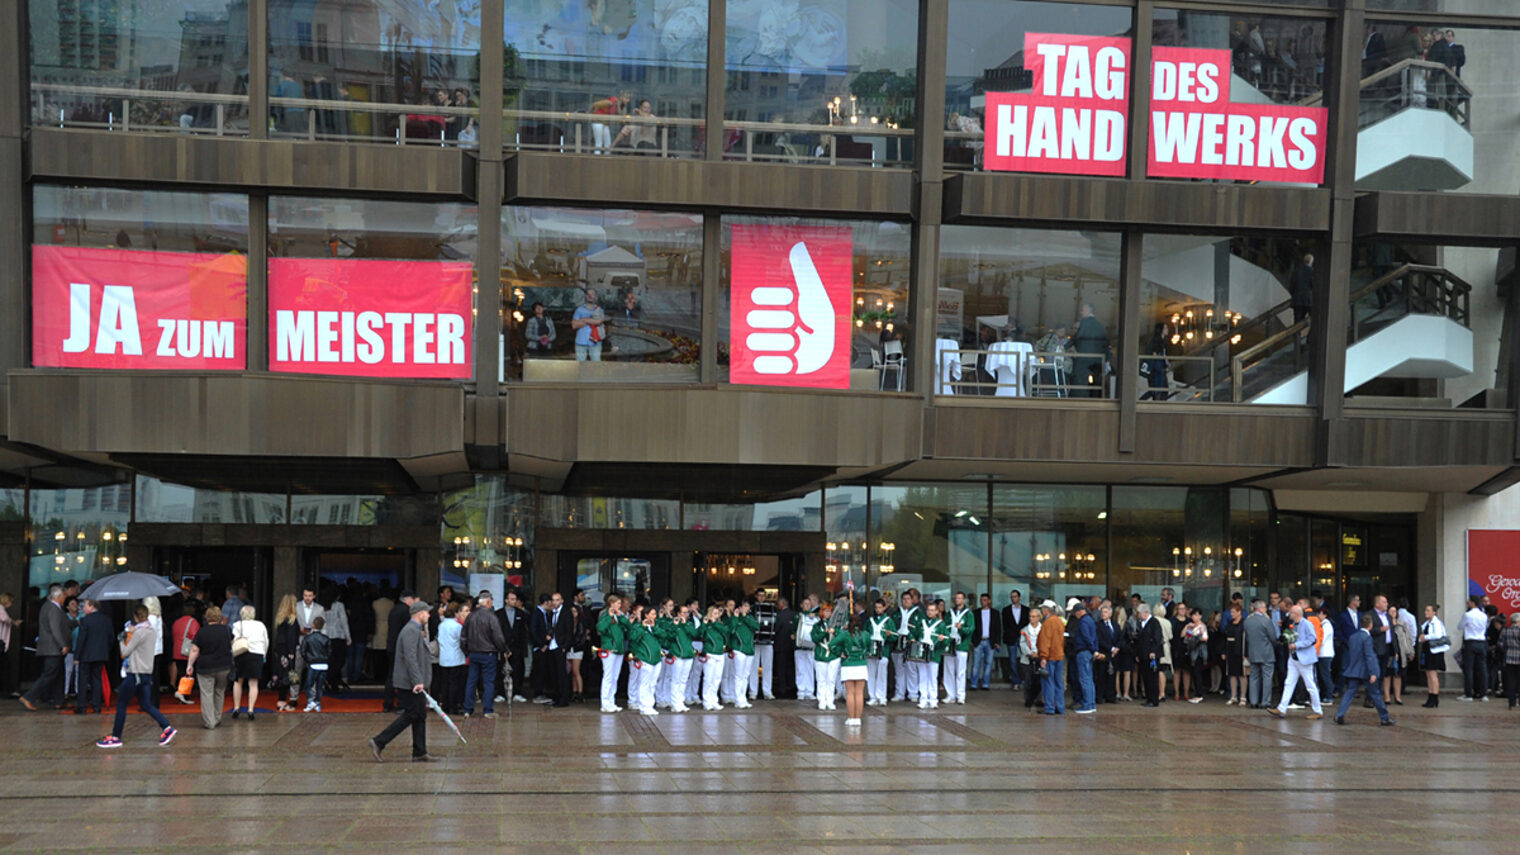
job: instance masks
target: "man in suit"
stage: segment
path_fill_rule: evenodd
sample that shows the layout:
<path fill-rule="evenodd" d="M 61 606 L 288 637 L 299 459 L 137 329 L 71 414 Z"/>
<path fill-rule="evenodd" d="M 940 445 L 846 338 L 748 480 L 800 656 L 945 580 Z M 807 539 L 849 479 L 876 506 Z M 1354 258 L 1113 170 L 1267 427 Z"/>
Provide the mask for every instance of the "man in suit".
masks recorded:
<path fill-rule="evenodd" d="M 970 675 L 970 687 L 974 690 L 990 690 L 990 678 L 996 652 L 1002 641 L 1003 634 L 1000 611 L 992 606 L 992 596 L 984 592 L 980 597 L 980 608 L 974 612 L 973 653 Z"/>
<path fill-rule="evenodd" d="M 1243 621 L 1245 656 L 1250 665 L 1248 689 L 1248 701 L 1251 708 L 1256 709 L 1265 708 L 1271 700 L 1277 652 L 1278 627 L 1267 613 L 1267 604 L 1258 598 L 1252 598 L 1250 614 Z"/>
<path fill-rule="evenodd" d="M 522 695 L 525 664 L 527 657 L 529 630 L 528 618 L 521 607 L 518 594 L 514 589 L 505 593 L 503 607 L 495 612 L 505 639 L 508 657 L 506 667 L 500 670 L 495 689 L 497 696 L 505 697 L 505 674 L 510 671 L 512 680 L 513 702 L 520 703 L 527 702 Z"/>
<path fill-rule="evenodd" d="M 1383 701 L 1378 684 L 1381 673 L 1380 665 L 1373 649 L 1371 629 L 1374 623 L 1374 616 L 1370 613 L 1361 616 L 1359 629 L 1351 635 L 1347 643 L 1342 675 L 1346 682 L 1346 691 L 1341 696 L 1334 720 L 1339 725 L 1346 725 L 1345 716 L 1357 693 L 1365 687 L 1367 697 L 1372 701 L 1378 712 L 1381 725 L 1388 726 L 1394 724 Z"/>
<path fill-rule="evenodd" d="M 1334 638 L 1335 657 L 1332 666 L 1334 677 L 1334 690 L 1336 697 L 1341 697 L 1345 690 L 1345 682 L 1344 671 L 1346 660 L 1345 652 L 1348 646 L 1350 637 L 1356 633 L 1360 626 L 1359 595 L 1353 594 L 1347 598 L 1346 608 L 1334 612 L 1332 623 Z"/>
<path fill-rule="evenodd" d="M 1115 684 L 1114 662 L 1120 648 L 1122 628 L 1118 627 L 1113 620 L 1112 605 L 1104 604 L 1099 607 L 1099 619 L 1097 627 L 1098 643 L 1098 651 L 1094 654 L 1096 684 L 1099 702 L 1108 703 L 1116 702 L 1117 690 Z"/>
<path fill-rule="evenodd" d="M 1001 609 L 1000 622 L 1002 630 L 1001 641 L 1007 651 L 1011 685 L 1016 691 L 1022 687 L 1022 679 L 1018 662 L 1018 649 L 1020 633 L 1029 622 L 1028 609 L 1021 603 L 1021 592 L 1016 589 L 1009 592 L 1010 603 Z"/>
<path fill-rule="evenodd" d="M 1313 292 L 1315 276 L 1314 267 L 1314 255 L 1305 253 L 1301 262 L 1291 274 L 1289 287 L 1290 305 L 1293 315 L 1293 322 L 1296 324 L 1306 319 L 1312 310 Z"/>
<path fill-rule="evenodd" d="M 1152 615 L 1150 606 L 1142 602 L 1136 609 L 1136 618 L 1140 625 L 1136 641 L 1136 656 L 1144 691 L 1145 699 L 1144 706 L 1153 708 L 1160 707 L 1160 663 L 1163 653 L 1164 640 L 1159 620 Z"/>
<path fill-rule="evenodd" d="M 1374 619 L 1371 631 L 1373 651 L 1377 658 L 1382 673 L 1389 673 L 1396 648 L 1396 643 L 1393 632 L 1393 619 L 1388 610 L 1388 602 L 1386 596 L 1376 595 L 1373 600 L 1372 614 Z M 1385 703 L 1391 699 L 1390 688 L 1387 681 L 1383 681 L 1384 699 Z"/>
<path fill-rule="evenodd" d="M 777 630 L 774 654 L 776 669 L 774 688 L 776 698 L 791 699 L 797 696 L 795 658 L 795 639 L 789 629 L 794 626 L 797 614 L 786 597 L 778 597 L 777 602 L 776 624 Z"/>
<path fill-rule="evenodd" d="M 1312 711 L 1307 718 L 1312 721 L 1321 718 L 1323 713 L 1316 679 L 1319 639 L 1312 622 L 1305 617 L 1303 608 L 1296 604 L 1289 610 L 1289 618 L 1293 626 L 1292 653 L 1282 696 L 1278 706 L 1269 709 L 1270 714 L 1280 719 L 1284 718 L 1295 689 L 1301 683 L 1306 687 Z"/>
<path fill-rule="evenodd" d="M 100 610 L 96 600 L 84 600 L 84 615 L 81 621 L 76 643 L 75 658 L 79 668 L 79 686 L 76 698 L 75 713 L 81 715 L 86 714 L 87 710 L 98 713 L 102 710 L 104 669 L 110 660 L 115 634 L 110 618 Z"/>
<path fill-rule="evenodd" d="M 1075 333 L 1072 338 L 1072 351 L 1079 355 L 1073 358 L 1073 372 L 1069 381 L 1073 387 L 1070 397 L 1081 398 L 1100 398 L 1105 396 L 1104 382 L 1105 378 L 1104 364 L 1108 345 L 1106 330 L 1096 317 L 1094 305 L 1084 302 L 1081 306 Z"/>
<path fill-rule="evenodd" d="M 390 653 L 387 671 L 383 705 L 383 712 L 395 712 L 401 708 L 406 687 L 394 685 L 392 679 L 396 671 L 396 639 L 412 618 L 411 606 L 417 599 L 411 590 L 403 590 L 398 601 L 393 605 L 387 617 L 387 645 L 385 649 Z"/>
<path fill-rule="evenodd" d="M 37 711 L 39 702 L 61 709 L 64 703 L 64 658 L 70 651 L 71 621 L 63 607 L 64 597 L 63 587 L 55 583 L 49 586 L 47 600 L 43 602 L 38 614 L 38 631 L 36 653 L 41 663 L 41 674 L 30 691 L 19 700 L 28 710 Z"/>
<path fill-rule="evenodd" d="M 557 592 L 552 594 L 545 615 L 545 633 L 542 640 L 545 654 L 546 680 L 552 681 L 552 706 L 558 708 L 569 707 L 570 681 L 568 675 L 567 655 L 570 651 L 573 629 L 573 619 L 569 609 L 565 606 L 562 595 Z"/>
<path fill-rule="evenodd" d="M 545 683 L 548 672 L 547 655 L 548 615 L 552 598 L 551 594 L 540 594 L 537 607 L 529 614 L 529 631 L 530 643 L 533 653 L 533 668 L 531 674 L 533 693 L 533 702 L 541 704 L 552 703 L 547 693 Z"/>

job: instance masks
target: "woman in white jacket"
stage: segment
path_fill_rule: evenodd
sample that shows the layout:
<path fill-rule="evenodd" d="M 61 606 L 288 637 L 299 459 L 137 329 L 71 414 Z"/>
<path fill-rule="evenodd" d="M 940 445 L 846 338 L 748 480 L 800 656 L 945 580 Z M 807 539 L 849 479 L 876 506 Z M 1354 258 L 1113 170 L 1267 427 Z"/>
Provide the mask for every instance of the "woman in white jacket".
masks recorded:
<path fill-rule="evenodd" d="M 1431 708 L 1439 706 L 1439 675 L 1446 669 L 1445 654 L 1451 646 L 1447 630 L 1438 616 L 1439 605 L 1433 604 L 1425 606 L 1425 620 L 1421 625 L 1418 640 L 1420 647 L 1417 653 L 1421 658 L 1421 666 L 1425 671 L 1429 696 L 1423 707 Z"/>
<path fill-rule="evenodd" d="M 344 679 L 343 666 L 347 661 L 347 652 L 351 636 L 348 617 L 341 596 L 336 596 L 324 612 L 325 623 L 323 631 L 328 636 L 331 643 L 329 662 L 336 664 L 328 669 L 328 692 L 347 692 L 350 688 Z"/>
<path fill-rule="evenodd" d="M 236 721 L 242 704 L 242 690 L 245 684 L 248 690 L 247 717 L 250 722 L 255 720 L 256 704 L 269 642 L 268 630 L 262 622 L 255 619 L 255 607 L 246 604 L 240 611 L 240 619 L 234 627 L 233 647 L 234 651 L 233 688 L 234 707 L 231 718 Z M 239 653 L 240 640 L 246 643 L 248 650 Z"/>

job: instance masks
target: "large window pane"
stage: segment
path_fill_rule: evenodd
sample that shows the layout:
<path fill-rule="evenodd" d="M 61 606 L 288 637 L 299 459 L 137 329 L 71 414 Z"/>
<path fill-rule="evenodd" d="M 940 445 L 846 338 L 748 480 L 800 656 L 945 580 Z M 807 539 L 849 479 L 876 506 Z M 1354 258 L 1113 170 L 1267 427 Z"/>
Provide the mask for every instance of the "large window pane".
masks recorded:
<path fill-rule="evenodd" d="M 478 112 L 480 25 L 480 0 L 447 0 L 423 5 L 392 0 L 362 0 L 353 3 L 323 4 L 275 0 L 268 5 L 270 129 L 275 136 L 333 139 L 372 138 L 420 143 L 469 145 L 476 140 Z"/>
<path fill-rule="evenodd" d="M 1148 603 L 1159 603 L 1164 588 L 1171 588 L 1177 600 L 1208 611 L 1222 609 L 1228 576 L 1233 572 L 1233 557 L 1229 549 L 1227 492 L 1220 488 L 1156 487 L 1115 487 L 1109 519 L 1112 527 L 1113 555 L 1111 586 L 1115 595 L 1126 599 L 1138 593 Z"/>
<path fill-rule="evenodd" d="M 1010 592 L 1018 590 L 1025 608 L 1050 597 L 1063 605 L 1070 596 L 1104 594 L 1108 589 L 1107 526 L 1106 489 L 1098 486 L 995 485 L 993 489 L 991 594 L 998 609 L 1010 603 Z"/>
<path fill-rule="evenodd" d="M 701 330 L 702 215 L 672 212 L 525 207 L 509 207 L 503 210 L 503 375 L 532 382 L 695 382 L 698 376 Z M 578 320 L 603 321 L 576 328 Z"/>
<path fill-rule="evenodd" d="M 31 124 L 148 131 L 247 136 L 249 127 L 247 100 L 248 45 L 246 4 L 221 0 L 156 0 L 152 2 L 121 2 L 117 0 L 29 0 L 31 64 Z"/>
<path fill-rule="evenodd" d="M 685 503 L 682 511 L 684 528 L 691 530 L 737 531 L 819 531 L 821 526 L 822 498 L 818 490 L 806 495 L 788 499 L 750 504 Z"/>
<path fill-rule="evenodd" d="M 1348 405 L 1489 408 L 1505 407 L 1499 372 L 1501 349 L 1513 319 L 1500 280 L 1513 274 L 1500 270 L 1502 254 L 1500 250 L 1468 247 L 1448 247 L 1369 241 L 1356 244 L 1352 282 L 1351 322 L 1348 327 L 1345 388 Z"/>
<path fill-rule="evenodd" d="M 945 163 L 948 168 L 981 168 L 986 118 L 986 92 L 1027 92 L 1033 87 L 1032 73 L 1026 69 L 1025 33 L 1043 33 L 1083 36 L 1129 36 L 1133 14 L 1126 8 L 1075 3 L 1032 2 L 1028 0 L 950 0 L 946 78 L 946 126 Z"/>
<path fill-rule="evenodd" d="M 286 522 L 286 495 L 282 493 L 252 493 L 203 489 L 166 482 L 149 476 L 137 475 L 136 519 L 141 522 L 166 523 L 277 524 Z"/>
<path fill-rule="evenodd" d="M 907 0 L 727 0 L 724 158 L 791 163 L 835 163 L 904 166 L 911 164 L 911 130 L 915 122 L 917 3 Z"/>
<path fill-rule="evenodd" d="M 1227 50 L 1231 51 L 1230 101 L 1238 103 L 1269 103 L 1294 104 L 1317 100 L 1323 91 L 1325 67 L 1327 22 L 1321 19 L 1168 9 L 1156 9 L 1153 19 L 1153 39 L 1155 45 Z"/>
<path fill-rule="evenodd" d="M 75 186 L 38 185 L 32 187 L 33 245 L 43 245 L 183 252 L 248 253 L 248 197 L 229 193 L 195 193 Z"/>
<path fill-rule="evenodd" d="M 707 0 L 598 0 L 594 2 L 508 2 L 505 11 L 505 104 L 508 119 L 503 140 L 508 149 L 543 150 L 576 153 L 690 156 L 701 149 L 706 88 Z"/>
<path fill-rule="evenodd" d="M 910 239 L 909 227 L 901 223 L 792 217 L 725 217 L 723 221 L 723 277 L 719 323 L 719 380 L 772 385 L 902 391 L 909 389 L 916 344 L 907 327 Z M 850 332 L 847 342 L 834 337 L 827 368 L 838 368 L 839 384 L 812 383 L 803 368 L 805 350 L 817 343 L 807 335 L 791 337 L 784 355 L 795 368 L 772 374 L 761 373 L 753 336 L 747 332 L 735 341 L 732 325 L 735 279 L 734 249 L 736 228 L 742 233 L 750 264 L 757 255 L 774 256 L 794 291 L 804 281 L 787 262 L 799 242 L 808 246 L 809 261 L 827 280 L 820 284 L 836 293 L 829 298 L 822 321 L 813 317 L 811 327 L 843 327 L 840 315 L 848 313 Z M 738 348 L 743 348 L 742 373 L 732 371 L 731 359 Z M 756 277 L 743 278 L 749 295 Z M 843 304 L 847 292 L 853 304 L 847 309 Z M 747 323 L 755 316 L 746 313 L 741 319 Z M 847 271 L 850 282 L 841 281 Z"/>
<path fill-rule="evenodd" d="M 889 543 L 893 572 L 881 577 L 881 588 L 898 592 L 916 586 L 926 599 L 942 599 L 949 605 L 955 591 L 963 591 L 974 597 L 988 586 L 988 500 L 986 484 L 952 485 L 930 484 L 911 486 L 878 486 L 872 488 L 872 548 Z"/>
<path fill-rule="evenodd" d="M 1110 348 L 1118 318 L 1118 287 L 1119 235 L 1107 233 L 971 226 L 946 226 L 941 230 L 936 348 L 938 394 L 1099 398 L 1113 395 Z"/>
<path fill-rule="evenodd" d="M 1298 241 L 1194 235 L 1145 235 L 1141 283 L 1142 337 L 1131 345 L 1139 347 L 1141 398 L 1153 401 L 1303 403 L 1284 399 L 1283 384 L 1306 381 L 1309 360 L 1304 328 L 1293 325 L 1309 313 L 1314 276 L 1311 243 Z"/>
<path fill-rule="evenodd" d="M 583 497 L 560 495 L 546 495 L 541 498 L 539 524 L 546 528 L 665 530 L 680 528 L 680 502 L 672 499 L 647 499 L 616 497 Z"/>
<path fill-rule="evenodd" d="M 144 569 L 128 567 L 126 556 L 126 538 L 132 498 L 130 484 L 114 484 L 101 487 L 58 489 L 35 489 L 30 492 L 31 547 L 29 557 L 28 584 L 44 590 L 50 583 L 74 580 L 82 584 L 123 569 Z"/>
<path fill-rule="evenodd" d="M 1520 114 L 1513 94 L 1520 31 L 1452 27 L 1423 13 L 1417 17 L 1371 21 L 1364 37 L 1356 176 L 1358 190 L 1441 191 L 1493 194 L 1520 193 L 1520 140 L 1513 131 Z"/>
<path fill-rule="evenodd" d="M 534 493 L 511 487 L 503 476 L 476 476 L 474 486 L 444 493 L 440 510 L 441 542 L 443 551 L 442 582 L 456 585 L 456 591 L 490 589 L 499 596 L 507 586 L 532 588 L 535 522 Z"/>

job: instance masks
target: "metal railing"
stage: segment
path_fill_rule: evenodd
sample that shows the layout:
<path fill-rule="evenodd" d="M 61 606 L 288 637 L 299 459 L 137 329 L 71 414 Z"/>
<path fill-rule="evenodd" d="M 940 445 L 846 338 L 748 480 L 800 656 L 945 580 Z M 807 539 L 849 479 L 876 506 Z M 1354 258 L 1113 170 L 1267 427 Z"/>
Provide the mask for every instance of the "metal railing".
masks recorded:
<path fill-rule="evenodd" d="M 1219 386 L 1220 361 L 1213 356 L 1163 356 L 1141 353 L 1140 358 L 1143 381 L 1138 391 L 1139 400 L 1211 403 L 1225 398 L 1228 391 Z M 1160 387 L 1149 385 L 1159 369 L 1164 379 L 1169 370 L 1176 382 L 1167 381 Z M 1151 374 L 1147 376 L 1144 371 L 1148 362 L 1152 364 Z M 1153 365 L 1157 361 L 1165 361 L 1166 367 Z M 1182 370 L 1197 366 L 1199 370 Z M 1196 380 L 1182 379 L 1196 377 Z"/>
<path fill-rule="evenodd" d="M 248 96 L 177 90 L 165 90 L 49 83 L 31 83 L 31 112 L 33 125 L 140 132 L 166 132 L 222 136 L 248 136 Z"/>
<path fill-rule="evenodd" d="M 1411 58 L 1399 61 L 1362 79 L 1360 85 L 1358 128 L 1364 128 L 1411 107 L 1444 110 L 1465 129 L 1470 127 L 1473 89 L 1444 64 Z M 1297 102 L 1303 106 L 1320 106 L 1323 102 L 1323 92 Z"/>
<path fill-rule="evenodd" d="M 936 394 L 962 396 L 990 395 L 1000 397 L 1075 397 L 1100 398 L 1109 397 L 1107 354 L 1064 351 L 1041 351 L 960 349 L 940 351 L 937 356 L 935 387 Z M 1098 378 L 1097 383 L 1074 382 L 1081 367 L 1092 367 L 1096 363 Z M 1003 373 L 996 370 L 1008 362 L 1013 377 L 1005 382 Z M 952 364 L 959 365 L 959 379 L 954 378 L 948 370 Z M 989 373 L 984 370 L 989 357 L 995 368 Z"/>

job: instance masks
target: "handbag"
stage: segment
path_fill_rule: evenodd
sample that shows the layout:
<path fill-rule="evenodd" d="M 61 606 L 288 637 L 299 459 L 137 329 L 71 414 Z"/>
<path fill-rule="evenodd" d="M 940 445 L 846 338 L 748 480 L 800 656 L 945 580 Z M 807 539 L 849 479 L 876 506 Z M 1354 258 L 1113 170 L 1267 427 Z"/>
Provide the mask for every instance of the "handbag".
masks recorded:
<path fill-rule="evenodd" d="M 191 633 L 187 631 L 185 635 L 182 639 L 179 652 L 181 657 L 188 657 L 194 642 Z"/>
<path fill-rule="evenodd" d="M 183 676 L 178 681 L 176 689 L 176 694 L 182 696 L 187 696 L 195 689 L 195 678 L 192 676 Z"/>
<path fill-rule="evenodd" d="M 250 652 L 250 641 L 240 634 L 234 638 L 231 646 L 231 650 L 234 658 L 241 656 Z M 241 632 L 241 625 L 239 625 L 239 634 Z"/>

